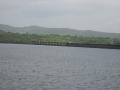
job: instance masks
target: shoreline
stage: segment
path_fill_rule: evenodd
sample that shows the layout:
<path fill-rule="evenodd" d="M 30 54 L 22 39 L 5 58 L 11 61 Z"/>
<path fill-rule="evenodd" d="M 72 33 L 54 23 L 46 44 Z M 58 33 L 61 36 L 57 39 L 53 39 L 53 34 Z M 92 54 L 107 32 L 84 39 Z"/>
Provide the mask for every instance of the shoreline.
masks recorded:
<path fill-rule="evenodd" d="M 7 42 L 0 42 L 2 44 L 18 44 L 31 45 L 41 45 L 54 46 L 60 46 L 73 47 L 80 47 L 93 48 L 98 48 L 111 49 L 120 49 L 120 45 L 116 45 L 102 44 L 87 44 L 73 43 L 67 43 L 53 42 L 49 42 L 35 43 L 21 43 Z"/>

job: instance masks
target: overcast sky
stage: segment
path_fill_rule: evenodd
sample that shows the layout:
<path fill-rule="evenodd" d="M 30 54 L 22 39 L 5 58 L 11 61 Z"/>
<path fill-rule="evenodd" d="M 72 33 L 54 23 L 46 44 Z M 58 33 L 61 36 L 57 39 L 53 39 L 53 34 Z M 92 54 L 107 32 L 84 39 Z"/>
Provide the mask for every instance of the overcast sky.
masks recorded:
<path fill-rule="evenodd" d="M 73 28 L 83 30 L 92 30 L 108 32 L 119 32 L 120 34 L 120 0 L 0 0 L 0 24 L 6 24 L 16 26 L 36 25 L 48 27 L 62 27 Z"/>

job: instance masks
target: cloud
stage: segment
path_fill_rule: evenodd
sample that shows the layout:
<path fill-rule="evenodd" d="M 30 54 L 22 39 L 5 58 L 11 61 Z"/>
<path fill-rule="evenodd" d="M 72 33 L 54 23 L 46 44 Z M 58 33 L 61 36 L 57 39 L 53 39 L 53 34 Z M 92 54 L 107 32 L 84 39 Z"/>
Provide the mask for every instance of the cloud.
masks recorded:
<path fill-rule="evenodd" d="M 119 12 L 120 4 L 120 0 L 0 0 L 0 23 L 3 23 L 13 25 L 21 26 L 35 24 L 50 27 L 67 27 L 81 29 L 92 29 L 100 31 L 113 32 L 120 32 L 119 30 L 120 26 L 119 24 L 120 16 L 120 10 Z"/>

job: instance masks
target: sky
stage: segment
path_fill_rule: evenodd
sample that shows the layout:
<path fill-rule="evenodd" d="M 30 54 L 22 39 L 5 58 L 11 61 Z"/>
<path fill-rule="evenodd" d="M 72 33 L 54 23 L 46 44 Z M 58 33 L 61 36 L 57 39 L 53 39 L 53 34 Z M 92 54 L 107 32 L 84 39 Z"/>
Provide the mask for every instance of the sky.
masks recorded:
<path fill-rule="evenodd" d="M 22 26 L 37 25 L 46 27 L 65 28 L 72 28 L 80 30 L 92 30 L 105 32 L 109 32 L 120 33 L 120 0 L 0 0 L 0 24 L 5 24 L 15 26 Z"/>

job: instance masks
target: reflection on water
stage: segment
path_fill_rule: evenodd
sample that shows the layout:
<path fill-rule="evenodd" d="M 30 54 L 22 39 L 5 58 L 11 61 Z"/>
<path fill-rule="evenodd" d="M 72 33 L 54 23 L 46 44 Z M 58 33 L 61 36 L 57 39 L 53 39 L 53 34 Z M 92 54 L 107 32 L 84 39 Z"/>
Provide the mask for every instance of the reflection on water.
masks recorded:
<path fill-rule="evenodd" d="M 30 45 L 4 44 L 0 44 L 0 90 L 120 90 L 120 50 L 108 49 L 100 49 L 90 48 L 70 47 L 49 46 Z"/>

